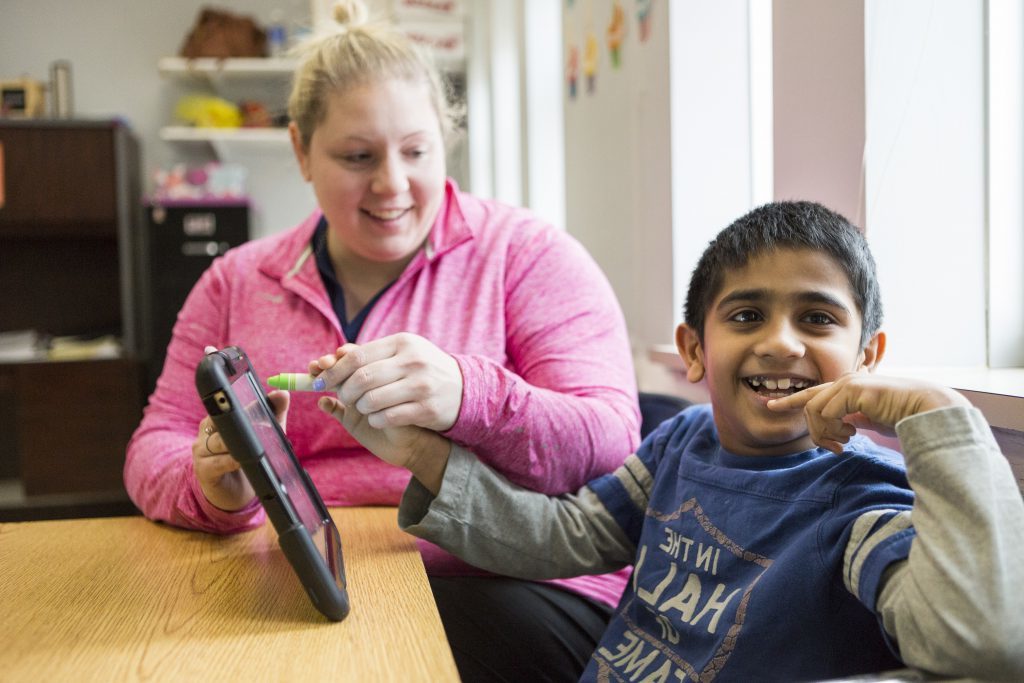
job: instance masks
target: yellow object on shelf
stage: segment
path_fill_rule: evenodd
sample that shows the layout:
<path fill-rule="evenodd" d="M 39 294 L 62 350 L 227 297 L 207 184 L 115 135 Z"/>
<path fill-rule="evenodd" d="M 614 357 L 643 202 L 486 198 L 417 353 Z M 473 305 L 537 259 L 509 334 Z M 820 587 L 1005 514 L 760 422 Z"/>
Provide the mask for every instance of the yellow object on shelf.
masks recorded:
<path fill-rule="evenodd" d="M 199 127 L 210 128 L 236 128 L 242 126 L 242 114 L 238 106 L 231 102 L 218 97 L 205 95 L 188 95 L 180 99 L 175 109 L 175 114 L 177 118 Z"/>
<path fill-rule="evenodd" d="M 112 335 L 105 335 L 93 338 L 70 337 L 56 337 L 52 338 L 47 358 L 52 361 L 91 360 L 97 359 L 118 358 L 122 356 L 122 348 L 120 340 Z"/>

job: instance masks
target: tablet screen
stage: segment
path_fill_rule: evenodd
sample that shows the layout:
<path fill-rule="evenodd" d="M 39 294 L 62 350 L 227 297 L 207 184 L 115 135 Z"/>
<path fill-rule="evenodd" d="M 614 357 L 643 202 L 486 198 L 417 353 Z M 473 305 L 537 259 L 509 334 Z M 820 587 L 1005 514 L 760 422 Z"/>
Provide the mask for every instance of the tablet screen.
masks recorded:
<path fill-rule="evenodd" d="M 324 557 L 328 556 L 323 530 L 323 521 L 317 511 L 317 507 L 307 494 L 296 463 L 282 442 L 282 437 L 275 417 L 263 398 L 261 390 L 255 384 L 255 377 L 250 373 L 244 373 L 233 382 L 232 388 L 239 402 L 244 407 L 258 439 L 265 449 L 267 458 L 284 492 L 303 525 Z"/>

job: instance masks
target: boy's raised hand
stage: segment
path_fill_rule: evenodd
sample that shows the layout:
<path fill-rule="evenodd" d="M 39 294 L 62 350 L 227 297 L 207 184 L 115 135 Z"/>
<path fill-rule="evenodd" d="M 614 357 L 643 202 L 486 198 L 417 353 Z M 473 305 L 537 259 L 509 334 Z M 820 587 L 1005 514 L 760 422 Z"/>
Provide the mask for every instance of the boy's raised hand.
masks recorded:
<path fill-rule="evenodd" d="M 767 408 L 779 412 L 803 408 L 812 440 L 820 446 L 841 455 L 844 445 L 859 429 L 866 429 L 893 436 L 895 425 L 904 418 L 930 410 L 947 407 L 970 405 L 966 398 L 954 390 L 930 382 L 882 376 L 864 372 L 847 373 L 835 381 L 814 386 L 784 398 L 768 401 Z"/>

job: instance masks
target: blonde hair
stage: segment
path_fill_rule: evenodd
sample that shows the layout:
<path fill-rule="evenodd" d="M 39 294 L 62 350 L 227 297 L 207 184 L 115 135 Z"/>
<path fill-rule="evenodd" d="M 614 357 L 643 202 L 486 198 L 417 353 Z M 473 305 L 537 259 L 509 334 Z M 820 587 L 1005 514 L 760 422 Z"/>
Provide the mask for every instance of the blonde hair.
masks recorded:
<path fill-rule="evenodd" d="M 429 57 L 392 25 L 383 23 L 369 23 L 366 7 L 360 0 L 341 0 L 334 6 L 334 19 L 340 26 L 335 32 L 315 37 L 296 48 L 294 54 L 300 57 L 300 64 L 295 73 L 288 103 L 288 115 L 297 126 L 302 145 L 308 148 L 313 132 L 325 118 L 328 97 L 353 87 L 395 78 L 427 84 L 431 102 L 440 121 L 442 137 L 447 141 L 455 127 L 456 116 L 449 102 L 447 90 L 438 71 Z"/>

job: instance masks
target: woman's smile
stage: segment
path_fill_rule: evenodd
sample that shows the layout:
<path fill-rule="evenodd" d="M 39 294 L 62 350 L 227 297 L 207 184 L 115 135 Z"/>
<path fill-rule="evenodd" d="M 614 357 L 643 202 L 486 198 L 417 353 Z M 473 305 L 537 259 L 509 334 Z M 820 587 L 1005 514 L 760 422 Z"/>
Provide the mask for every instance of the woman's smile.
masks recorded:
<path fill-rule="evenodd" d="M 363 213 L 373 219 L 384 222 L 390 222 L 399 220 L 409 212 L 412 208 L 394 208 L 392 209 L 362 209 Z"/>

